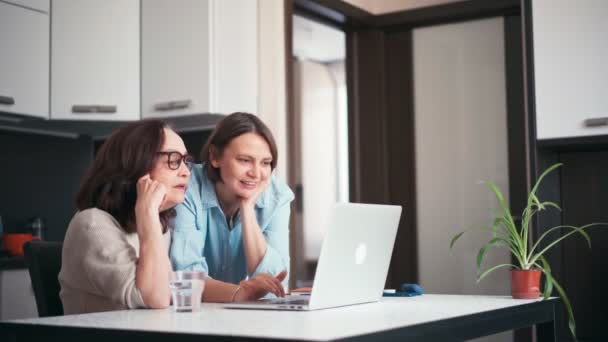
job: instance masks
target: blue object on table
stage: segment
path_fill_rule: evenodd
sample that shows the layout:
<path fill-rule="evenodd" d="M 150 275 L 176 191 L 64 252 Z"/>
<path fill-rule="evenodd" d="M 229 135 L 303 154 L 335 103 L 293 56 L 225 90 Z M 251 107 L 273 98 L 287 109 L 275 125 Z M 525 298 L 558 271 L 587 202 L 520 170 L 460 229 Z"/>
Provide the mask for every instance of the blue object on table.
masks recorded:
<path fill-rule="evenodd" d="M 411 297 L 420 295 L 424 294 L 424 290 L 420 285 L 416 284 L 409 284 L 405 283 L 407 284 L 402 284 L 399 289 L 399 291 L 393 292 L 388 292 L 386 290 L 383 294 L 384 297 Z"/>
<path fill-rule="evenodd" d="M 408 296 L 415 296 L 424 294 L 424 290 L 420 285 L 416 284 L 410 284 L 404 283 L 406 284 L 402 284 L 400 288 L 400 292 L 408 294 Z"/>

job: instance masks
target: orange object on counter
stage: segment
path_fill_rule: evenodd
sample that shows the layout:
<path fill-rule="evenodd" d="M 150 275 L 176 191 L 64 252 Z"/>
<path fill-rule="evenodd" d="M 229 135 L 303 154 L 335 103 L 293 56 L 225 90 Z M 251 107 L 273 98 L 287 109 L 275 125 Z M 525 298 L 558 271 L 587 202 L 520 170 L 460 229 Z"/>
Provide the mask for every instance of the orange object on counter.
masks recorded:
<path fill-rule="evenodd" d="M 32 234 L 16 233 L 9 233 L 3 235 L 3 241 L 4 247 L 11 256 L 24 256 L 23 245 L 27 242 L 33 240 L 34 238 Z"/>

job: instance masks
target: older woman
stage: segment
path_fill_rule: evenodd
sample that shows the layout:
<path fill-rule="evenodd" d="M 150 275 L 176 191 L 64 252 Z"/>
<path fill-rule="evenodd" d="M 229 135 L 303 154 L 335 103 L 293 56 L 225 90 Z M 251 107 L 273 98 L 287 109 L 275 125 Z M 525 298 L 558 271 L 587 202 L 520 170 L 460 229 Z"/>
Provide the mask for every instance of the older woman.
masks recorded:
<path fill-rule="evenodd" d="M 85 177 L 77 197 L 78 211 L 70 222 L 63 245 L 62 266 L 59 276 L 61 288 L 60 295 L 66 314 L 138 308 L 166 308 L 170 303 L 169 277 L 172 270 L 168 255 L 168 248 L 170 239 L 168 226 L 175 214 L 174 206 L 183 202 L 190 174 L 188 164 L 190 160 L 182 139 L 162 122 L 155 120 L 145 120 L 130 124 L 116 131 L 103 145 Z M 248 285 L 261 296 L 267 293 L 272 286 L 272 280 L 252 279 Z"/>

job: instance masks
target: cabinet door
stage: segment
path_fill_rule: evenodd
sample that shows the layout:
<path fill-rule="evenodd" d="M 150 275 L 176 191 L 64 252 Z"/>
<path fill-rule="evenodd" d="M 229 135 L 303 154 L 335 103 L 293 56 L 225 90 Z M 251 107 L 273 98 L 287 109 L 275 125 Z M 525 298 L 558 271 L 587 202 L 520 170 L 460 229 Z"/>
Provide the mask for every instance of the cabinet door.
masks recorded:
<path fill-rule="evenodd" d="M 0 46 L 1 51 L 0 58 L 0 112 L 4 112 L 22 114 L 48 118 L 49 108 L 49 15 L 26 9 L 10 4 L 0 2 Z"/>
<path fill-rule="evenodd" d="M 582 341 L 608 341 L 608 310 L 608 293 L 605 288 L 608 280 L 608 226 L 598 226 L 587 230 L 591 241 L 591 249 L 587 244 L 585 239 L 575 236 L 565 239 L 561 245 L 561 257 L 556 262 L 561 271 L 557 278 L 568 295 L 575 313 L 577 337 Z M 578 226 L 594 222 L 608 222 L 608 203 L 605 199 L 605 195 L 608 191 L 608 178 L 604 175 L 608 174 L 608 150 L 582 151 L 560 153 L 559 160 L 565 164 L 560 170 L 562 212 L 558 214 L 563 218 L 561 224 Z M 563 329 L 567 335 L 567 325 Z"/>
<path fill-rule="evenodd" d="M 608 44 L 608 20 L 608 0 L 579 0 L 575 5 L 569 0 L 534 0 L 532 4 L 534 52 L 534 66 L 537 130 L 538 139 L 559 138 L 608 134 L 608 125 L 589 127 L 584 123 L 587 119 L 608 117 Z"/>
<path fill-rule="evenodd" d="M 17 269 L 13 270 L 0 270 L 0 320 L 20 319 L 29 318 L 36 318 L 38 315 L 35 298 L 29 273 L 27 269 Z"/>
<path fill-rule="evenodd" d="M 209 66 L 210 4 L 209 0 L 184 0 L 177 2 L 169 0 L 147 0 L 142 3 L 142 117 L 164 117 L 188 114 L 209 112 Z"/>
<path fill-rule="evenodd" d="M 211 111 L 215 113 L 222 113 L 226 114 L 237 111 L 243 111 L 257 113 L 258 81 L 258 55 L 257 0 L 214 0 L 212 4 L 212 14 L 213 28 L 211 50 L 212 48 L 211 103 Z M 285 61 L 277 61 L 278 64 Z"/>
<path fill-rule="evenodd" d="M 140 23 L 139 18 L 140 0 L 54 0 L 52 9 L 51 94 L 51 119 L 94 120 L 138 120 L 140 116 L 140 53 L 139 43 Z"/>

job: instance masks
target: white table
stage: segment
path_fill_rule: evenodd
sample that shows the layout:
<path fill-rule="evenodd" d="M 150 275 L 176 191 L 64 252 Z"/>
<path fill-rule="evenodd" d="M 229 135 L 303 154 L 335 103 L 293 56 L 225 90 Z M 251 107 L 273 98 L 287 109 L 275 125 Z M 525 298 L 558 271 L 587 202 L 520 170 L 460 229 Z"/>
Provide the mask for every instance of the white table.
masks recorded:
<path fill-rule="evenodd" d="M 171 310 L 131 310 L 19 320 L 0 322 L 0 336 L 2 341 L 21 340 L 38 340 L 45 337 L 82 341 L 155 340 L 183 341 L 275 339 L 280 340 L 322 341 L 335 340 L 404 340 L 443 341 L 468 339 L 537 324 L 539 333 L 539 341 L 553 341 L 559 324 L 561 302 L 557 299 L 541 300 L 516 300 L 506 297 L 447 295 L 425 295 L 416 297 L 383 298 L 380 302 L 308 312 L 245 310 L 226 309 L 220 304 L 203 304 L 200 313 L 176 313 Z"/>

